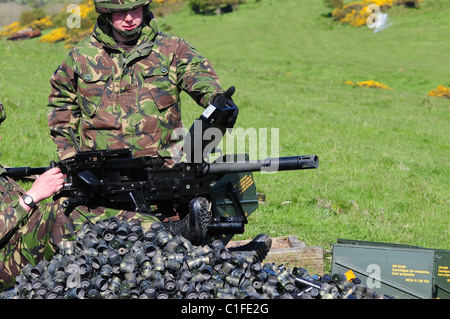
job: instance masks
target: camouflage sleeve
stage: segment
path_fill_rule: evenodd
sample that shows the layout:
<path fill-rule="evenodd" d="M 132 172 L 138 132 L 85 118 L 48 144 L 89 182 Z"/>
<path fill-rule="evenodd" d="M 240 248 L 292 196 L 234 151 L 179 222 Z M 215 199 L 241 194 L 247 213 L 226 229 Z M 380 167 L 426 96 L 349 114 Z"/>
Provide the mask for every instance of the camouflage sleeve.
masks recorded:
<path fill-rule="evenodd" d="M 48 124 L 52 138 L 57 146 L 57 152 L 60 159 L 65 159 L 75 154 L 74 146 L 68 134 L 70 128 L 77 132 L 80 116 L 79 106 L 77 100 L 76 83 L 74 69 L 75 62 L 71 52 L 63 62 L 53 74 L 50 81 L 51 85 L 51 92 L 48 99 L 49 103 L 48 106 L 53 107 L 48 115 Z"/>
<path fill-rule="evenodd" d="M 8 236 L 6 244 L 2 244 L 0 251 L 0 291 L 12 287 L 14 284 L 15 277 L 19 275 L 25 265 L 30 264 L 35 265 L 44 258 L 48 261 L 55 252 L 55 248 L 51 241 L 52 237 L 55 232 L 56 217 L 61 214 L 56 215 L 61 210 L 53 205 L 47 204 L 41 204 L 38 209 L 32 211 L 21 219 L 24 220 L 16 227 L 15 231 Z M 17 207 L 16 212 L 20 210 L 20 203 Z"/>
<path fill-rule="evenodd" d="M 198 104 L 206 108 L 217 94 L 225 92 L 224 91 L 221 86 L 216 72 L 208 59 L 203 56 L 190 44 L 184 40 L 180 38 L 175 57 L 177 61 L 178 84 L 180 88 L 190 95 Z"/>
<path fill-rule="evenodd" d="M 19 224 L 28 213 L 19 203 L 19 198 L 25 191 L 12 180 L 1 175 L 0 176 L 0 236 L 0 242 L 7 240 L 7 236 L 14 227 Z M 0 168 L 0 174 L 5 173 L 4 168 Z"/>

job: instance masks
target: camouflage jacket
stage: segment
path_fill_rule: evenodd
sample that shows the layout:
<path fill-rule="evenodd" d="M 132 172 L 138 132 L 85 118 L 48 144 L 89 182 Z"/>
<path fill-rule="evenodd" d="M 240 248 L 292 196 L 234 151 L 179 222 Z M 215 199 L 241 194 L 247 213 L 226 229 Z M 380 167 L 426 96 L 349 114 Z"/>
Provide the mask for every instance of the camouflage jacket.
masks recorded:
<path fill-rule="evenodd" d="M 54 220 L 53 208 L 46 206 L 41 210 L 34 210 L 27 212 L 19 203 L 19 197 L 26 192 L 13 180 L 3 175 L 5 171 L 0 165 L 0 274 L 0 291 L 13 285 L 15 276 L 19 274 L 22 266 L 29 263 L 35 264 L 41 260 L 45 255 L 49 256 L 54 253 L 53 248 L 49 245 L 50 233 Z"/>
<path fill-rule="evenodd" d="M 1 198 L 0 207 L 0 242 L 2 242 L 16 226 L 20 224 L 24 218 L 29 214 L 19 203 L 19 198 L 25 193 L 23 189 L 13 180 L 3 175 L 5 172 L 4 168 L 0 167 L 0 194 Z"/>
<path fill-rule="evenodd" d="M 59 159 L 64 159 L 74 155 L 74 145 L 68 133 L 70 127 L 75 133 L 82 150 L 131 148 L 134 156 L 153 155 L 159 151 L 170 147 L 174 142 L 171 136 L 174 129 L 182 127 L 180 99 L 180 91 L 186 91 L 201 107 L 207 107 L 216 94 L 223 93 L 216 73 L 208 60 L 204 57 L 191 45 L 182 39 L 159 31 L 157 23 L 154 17 L 142 30 L 141 37 L 131 51 L 127 52 L 117 44 L 111 36 L 111 27 L 100 15 L 92 35 L 75 46 L 52 76 L 51 81 L 52 90 L 49 99 L 49 106 L 53 107 L 48 116 L 48 123 L 52 137 L 57 146 Z"/>

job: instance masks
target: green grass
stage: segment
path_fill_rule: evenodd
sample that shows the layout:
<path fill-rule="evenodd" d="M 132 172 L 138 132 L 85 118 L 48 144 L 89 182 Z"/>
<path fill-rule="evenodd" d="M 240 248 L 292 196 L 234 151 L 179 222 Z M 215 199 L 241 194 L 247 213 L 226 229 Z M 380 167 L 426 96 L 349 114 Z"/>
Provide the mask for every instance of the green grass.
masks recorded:
<path fill-rule="evenodd" d="M 234 99 L 240 108 L 237 126 L 244 128 L 279 128 L 279 156 L 317 154 L 321 160 L 319 170 L 281 172 L 271 175 L 255 173 L 255 181 L 259 192 L 265 193 L 267 200 L 250 218 L 246 233 L 236 238 L 250 238 L 261 232 L 276 236 L 295 235 L 309 245 L 320 245 L 327 249 L 340 238 L 410 244 L 433 248 L 450 249 L 449 236 L 450 215 L 449 206 L 450 183 L 449 164 L 450 144 L 449 140 L 450 100 L 430 97 L 426 94 L 439 85 L 450 86 L 449 42 L 447 36 L 450 25 L 446 12 L 447 4 L 445 0 L 425 0 L 419 9 L 393 8 L 387 12 L 394 25 L 376 34 L 366 27 L 358 28 L 336 24 L 326 17 L 329 12 L 320 1 L 294 0 L 264 0 L 260 3 L 249 0 L 237 12 L 220 16 L 196 16 L 187 9 L 159 20 L 172 27 L 170 32 L 183 37 L 194 45 L 211 60 L 225 88 L 234 85 L 237 89 Z M 1 128 L 1 162 L 5 165 L 46 165 L 55 155 L 55 147 L 49 137 L 46 122 L 49 79 L 67 52 L 62 45 L 41 44 L 37 39 L 18 43 L 0 42 L 0 99 L 6 106 L 9 118 Z M 373 80 L 389 85 L 392 90 L 357 88 L 343 82 Z M 185 96 L 183 107 L 185 123 L 189 123 L 202 111 Z"/>
<path fill-rule="evenodd" d="M 250 237 L 260 232 L 267 232 L 274 236 L 295 235 L 309 244 L 327 247 L 340 238 L 406 243 L 430 247 L 448 248 L 449 222 L 448 196 L 449 192 L 449 101 L 426 96 L 428 92 L 439 84 L 450 86 L 448 55 L 450 44 L 443 38 L 450 24 L 446 18 L 444 1 L 425 1 L 419 9 L 392 8 L 388 13 L 393 26 L 375 34 L 369 29 L 339 25 L 326 18 L 327 10 L 320 1 L 266 1 L 259 4 L 250 1 L 233 14 L 216 17 L 195 17 L 188 11 L 166 17 L 163 21 L 172 26 L 175 33 L 188 39 L 214 63 L 225 87 L 234 84 L 237 88 L 235 99 L 241 110 L 237 125 L 243 127 L 280 128 L 280 156 L 318 154 L 321 163 L 319 170 L 278 173 L 274 175 L 254 174 L 258 189 L 267 195 L 267 203 L 252 215 L 244 237 Z M 391 87 L 390 91 L 351 87 L 343 83 L 347 81 L 377 80 Z"/>
<path fill-rule="evenodd" d="M 50 92 L 50 77 L 65 57 L 68 51 L 60 44 L 48 44 L 40 43 L 38 37 L 27 41 L 13 42 L 4 40 L 0 41 L 0 53 L 2 57 L 0 61 L 0 100 L 5 106 L 7 114 L 7 119 L 2 125 L 0 129 L 2 140 L 0 149 L 2 154 L 1 161 L 3 165 L 18 166 L 29 166 L 48 165 L 49 161 L 56 159 L 56 147 L 50 138 L 46 117 L 49 109 L 46 105 L 48 96 Z"/>

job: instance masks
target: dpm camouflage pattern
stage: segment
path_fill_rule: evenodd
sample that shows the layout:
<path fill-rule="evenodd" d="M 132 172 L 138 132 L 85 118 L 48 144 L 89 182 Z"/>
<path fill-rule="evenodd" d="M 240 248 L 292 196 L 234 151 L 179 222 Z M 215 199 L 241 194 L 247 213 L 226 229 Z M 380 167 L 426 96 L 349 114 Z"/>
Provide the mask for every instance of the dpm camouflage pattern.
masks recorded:
<path fill-rule="evenodd" d="M 27 212 L 19 203 L 19 199 L 25 192 L 15 181 L 3 175 L 5 170 L 0 167 L 0 276 L 0 292 L 13 286 L 15 281 L 15 277 L 19 275 L 23 267 L 28 264 L 36 265 L 42 259 L 50 260 L 60 243 L 66 240 L 74 240 L 77 233 L 85 223 L 92 223 L 112 217 L 116 217 L 119 221 L 128 221 L 139 222 L 144 230 L 148 230 L 157 219 L 150 215 L 141 215 L 135 212 L 111 209 L 100 207 L 91 208 L 79 205 L 69 217 L 65 216 L 62 201 L 66 198 L 61 198 L 53 202 L 39 204 L 37 209 Z"/>
<path fill-rule="evenodd" d="M 150 4 L 153 0 L 96 0 L 94 1 L 96 12 L 101 13 L 106 13 L 119 12 L 125 10 L 131 10 L 137 7 L 146 5 Z"/>
<path fill-rule="evenodd" d="M 128 53 L 116 43 L 112 37 L 111 25 L 101 14 L 94 29 L 94 34 L 76 45 L 51 78 L 52 91 L 49 97 L 49 106 L 53 107 L 48 116 L 48 123 L 53 140 L 57 145 L 59 159 L 65 159 L 75 154 L 74 146 L 69 134 L 69 127 L 75 132 L 82 150 L 131 148 L 133 156 L 154 155 L 158 152 L 162 155 L 171 156 L 169 149 L 177 142 L 171 139 L 172 131 L 182 127 L 180 97 L 180 92 L 184 89 L 201 107 L 207 107 L 215 96 L 223 92 L 216 73 L 208 60 L 204 57 L 191 45 L 182 39 L 159 31 L 156 19 L 151 15 L 151 20 L 143 27 L 141 35 L 135 46 Z"/>
<path fill-rule="evenodd" d="M 55 214 L 54 207 L 39 205 L 40 209 L 35 209 L 28 212 L 19 204 L 19 199 L 25 192 L 15 181 L 3 175 L 5 170 L 0 167 L 0 257 L 0 291 L 10 287 L 14 284 L 14 277 L 18 275 L 23 265 L 30 263 L 34 264 L 38 262 L 47 254 L 54 253 L 50 245 L 49 247 L 50 232 L 55 220 Z"/>

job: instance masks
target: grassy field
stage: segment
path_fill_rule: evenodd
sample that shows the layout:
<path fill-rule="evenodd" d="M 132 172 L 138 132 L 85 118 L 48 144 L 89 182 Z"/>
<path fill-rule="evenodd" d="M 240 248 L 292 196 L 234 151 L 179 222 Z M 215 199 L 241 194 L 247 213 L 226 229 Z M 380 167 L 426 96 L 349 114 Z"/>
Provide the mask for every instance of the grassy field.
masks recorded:
<path fill-rule="evenodd" d="M 449 249 L 450 212 L 449 207 L 450 181 L 449 100 L 426 96 L 439 85 L 450 86 L 449 40 L 448 2 L 444 0 L 425 0 L 419 9 L 395 7 L 388 11 L 392 26 L 376 34 L 368 27 L 357 28 L 336 24 L 326 15 L 330 12 L 321 1 L 293 0 L 264 0 L 260 3 L 249 0 L 235 12 L 218 16 L 196 16 L 187 9 L 160 19 L 161 23 L 171 26 L 170 32 L 183 37 L 193 44 L 212 61 L 225 88 L 234 85 L 237 89 L 234 99 L 240 108 L 237 126 L 243 128 L 279 128 L 279 156 L 317 154 L 321 160 L 319 170 L 281 172 L 274 174 L 255 174 L 255 181 L 259 192 L 266 194 L 266 201 L 252 216 L 244 234 L 236 239 L 250 238 L 261 232 L 276 236 L 295 235 L 309 245 L 319 245 L 327 249 L 339 238 L 409 244 L 433 248 Z M 1 127 L 1 164 L 6 165 L 47 165 L 55 156 L 55 147 L 49 137 L 46 121 L 50 77 L 68 51 L 60 44 L 43 44 L 34 39 L 15 43 L 0 41 L 0 99 L 7 107 L 8 119 Z M 368 89 L 347 85 L 345 81 L 358 81 L 374 80 L 386 84 L 391 90 Z M 185 96 L 183 100 L 185 123 L 189 123 L 202 111 Z"/>

